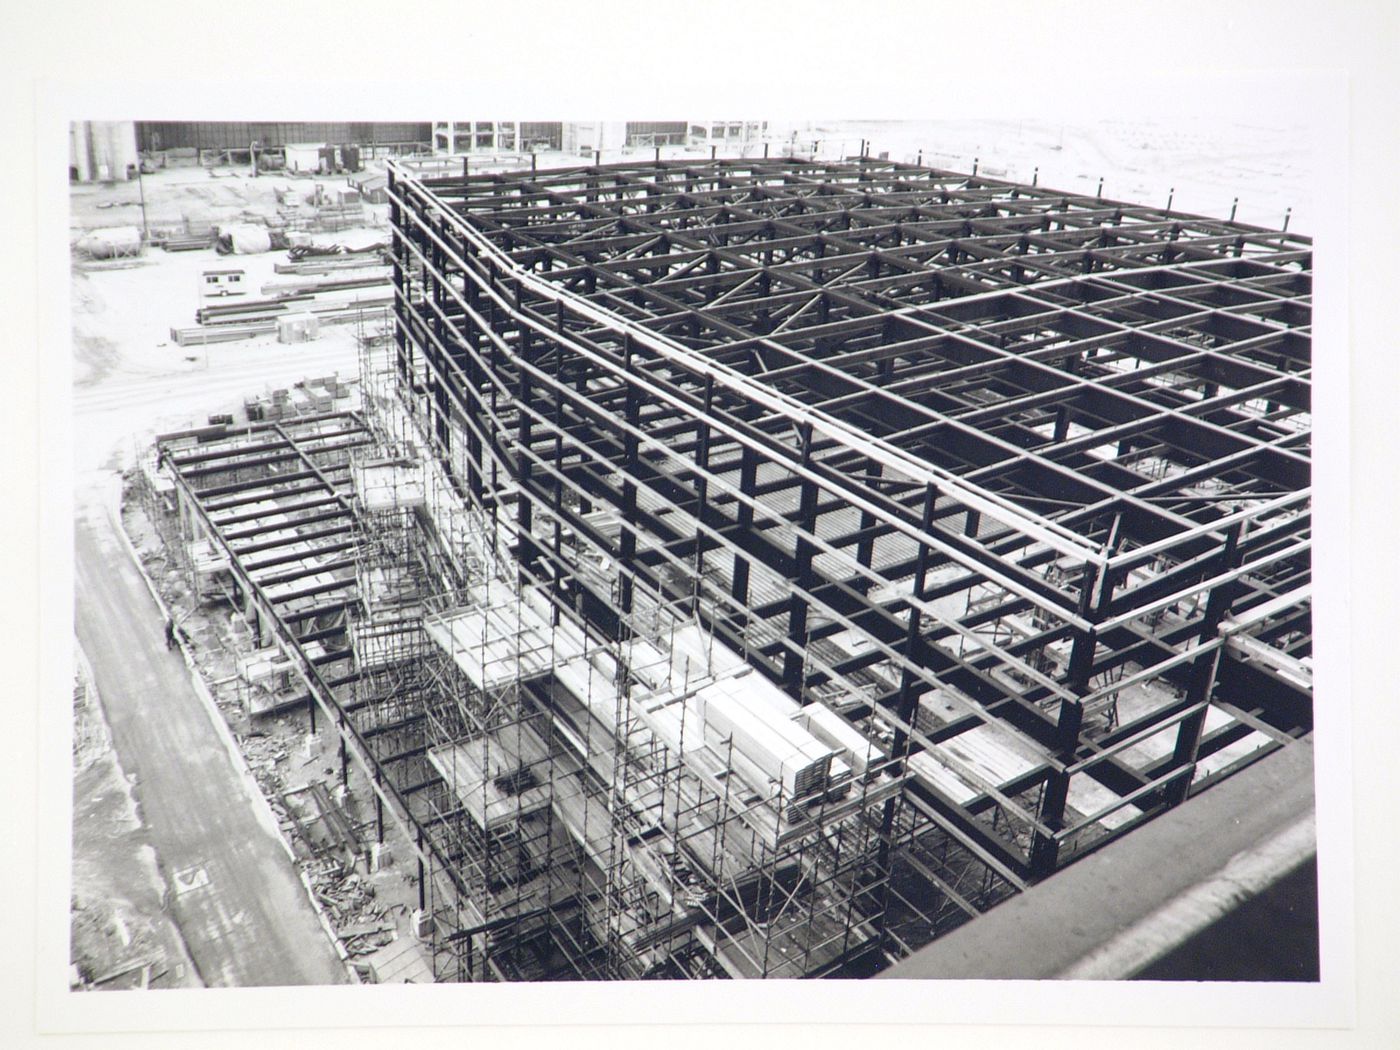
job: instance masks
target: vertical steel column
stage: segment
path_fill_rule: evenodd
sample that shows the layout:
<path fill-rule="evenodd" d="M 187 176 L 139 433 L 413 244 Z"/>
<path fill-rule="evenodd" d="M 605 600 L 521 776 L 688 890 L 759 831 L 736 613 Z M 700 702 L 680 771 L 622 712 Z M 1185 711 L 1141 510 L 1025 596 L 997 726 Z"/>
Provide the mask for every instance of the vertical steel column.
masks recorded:
<path fill-rule="evenodd" d="M 914 677 L 908 665 L 921 664 L 921 612 L 917 606 L 910 605 L 903 652 L 906 664 L 901 671 L 900 686 L 895 705 L 896 719 L 891 756 L 894 760 L 893 772 L 901 772 L 910 746 L 910 735 L 905 726 L 913 726 L 916 718 L 918 695 L 914 688 Z M 897 799 L 893 797 L 885 802 L 882 818 L 879 864 L 887 880 L 889 876 L 889 852 Z M 921 540 L 918 546 L 912 596 L 922 601 L 926 585 L 929 555 L 929 546 Z M 926 486 L 921 517 L 921 529 L 925 534 L 931 530 L 937 499 L 937 490 L 930 484 Z"/>
<path fill-rule="evenodd" d="M 804 476 L 801 482 L 798 524 L 800 531 L 795 542 L 796 580 L 797 588 L 789 598 L 788 639 L 783 651 L 782 681 L 785 690 L 801 704 L 803 697 L 803 669 L 807 636 L 808 603 L 798 592 L 809 593 L 813 585 L 812 564 L 815 547 L 806 534 L 814 531 L 816 519 L 817 485 Z M 804 421 L 799 428 L 801 465 L 805 469 L 811 466 L 812 424 Z"/>
<path fill-rule="evenodd" d="M 635 480 L 639 463 L 638 451 L 639 443 L 635 431 L 639 424 L 639 398 L 634 378 L 634 342 L 629 334 L 624 336 L 624 367 L 626 374 L 624 382 L 624 415 L 627 426 L 623 439 L 624 451 L 622 498 L 623 523 L 619 538 L 620 582 L 619 595 L 619 607 L 624 615 L 631 614 L 633 597 L 633 574 L 635 570 L 637 489 Z"/>
<path fill-rule="evenodd" d="M 876 531 L 878 523 L 874 513 L 867 509 L 862 509 L 859 521 L 859 537 L 857 545 L 857 560 L 860 565 L 868 569 L 872 567 Z M 872 460 L 866 460 L 868 476 L 875 482 L 883 476 L 883 464 Z M 864 593 L 872 585 L 870 581 L 862 578 L 859 585 Z"/>
<path fill-rule="evenodd" d="M 692 612 L 697 617 L 700 612 L 701 591 L 705 574 L 705 546 L 706 540 L 703 527 L 708 498 L 708 478 L 710 451 L 711 429 L 709 423 L 713 409 L 714 379 L 712 374 L 707 374 L 705 378 L 702 415 L 697 419 L 696 473 L 696 498 L 694 515 L 696 520 Z"/>
<path fill-rule="evenodd" d="M 439 221 L 435 228 L 437 236 L 426 246 L 429 252 L 432 273 L 431 288 L 431 299 L 436 309 L 432 311 L 431 326 L 434 334 L 440 343 L 447 345 L 444 335 L 444 325 L 442 314 L 446 307 L 447 297 L 444 292 L 442 279 L 446 266 L 446 259 L 439 240 L 448 234 Z"/>
<path fill-rule="evenodd" d="M 466 341 L 466 362 L 463 371 L 466 379 L 465 388 L 460 391 L 468 417 L 466 430 L 468 475 L 467 480 L 468 490 L 475 503 L 480 507 L 484 496 L 484 446 L 477 428 L 484 428 L 486 421 L 482 411 L 480 394 L 483 378 L 478 356 L 480 351 L 481 335 L 476 324 L 468 320 L 464 327 L 464 337 Z M 468 280 L 468 287 L 475 288 L 474 284 Z"/>
<path fill-rule="evenodd" d="M 1080 698 L 1087 693 L 1092 675 L 1097 639 L 1096 631 L 1092 628 L 1074 631 L 1067 680 L 1070 691 Z M 1061 703 L 1055 736 L 1057 758 L 1066 765 L 1073 764 L 1078 749 L 1083 720 L 1082 700 L 1063 699 Z M 1047 778 L 1040 809 L 1040 821 L 1053 832 L 1062 829 L 1070 777 L 1069 773 L 1054 771 Z M 1032 876 L 1042 877 L 1053 873 L 1058 862 L 1059 842 L 1050 834 L 1037 830 L 1033 837 L 1029 859 Z M 1079 615 L 1093 622 L 1096 618 L 1096 608 L 1108 598 L 1101 596 L 1097 604 L 1093 598 L 1099 570 L 1091 563 L 1086 563 L 1078 609 Z"/>
<path fill-rule="evenodd" d="M 517 449 L 516 453 L 518 484 L 517 504 L 519 585 L 525 587 L 538 562 L 538 550 L 532 536 L 534 497 L 531 484 L 533 468 L 531 453 L 533 437 L 533 420 L 529 411 L 533 398 L 533 386 L 530 370 L 533 360 L 533 345 L 531 329 L 523 326 L 519 332 L 519 351 L 522 363 L 517 376 Z"/>
<path fill-rule="evenodd" d="M 1164 793 L 1169 804 L 1175 805 L 1185 800 L 1188 795 L 1208 708 L 1203 709 L 1185 718 L 1179 724 L 1172 760 L 1172 768 L 1182 768 L 1182 775 L 1167 786 Z M 1211 588 L 1197 638 L 1198 644 L 1206 644 L 1215 638 L 1220 624 L 1230 608 L 1238 588 L 1232 581 Z M 1208 701 L 1213 690 L 1221 653 L 1218 648 L 1193 661 L 1185 699 L 1189 708 Z M 1220 571 L 1228 571 L 1238 567 L 1242 559 L 1239 544 L 1242 526 L 1238 522 L 1229 527 L 1220 555 Z"/>
<path fill-rule="evenodd" d="M 444 471 L 449 478 L 455 477 L 451 454 L 451 438 L 449 420 L 451 411 L 447 383 L 450 363 L 442 349 L 436 349 L 429 355 L 437 359 L 429 378 L 433 403 L 433 432 L 436 439 L 438 455 Z M 424 270 L 425 291 L 433 302 L 440 305 L 444 300 L 442 285 L 443 278 L 442 269 L 437 260 L 441 254 L 435 243 L 420 245 L 433 259 L 432 265 Z M 434 312 L 432 323 L 433 332 L 440 341 L 432 346 L 445 346 L 441 321 Z"/>
<path fill-rule="evenodd" d="M 421 824 L 416 829 L 417 852 L 418 906 L 420 911 L 425 911 L 427 906 L 426 893 L 426 871 L 423 859 L 424 837 Z"/>
<path fill-rule="evenodd" d="M 913 726 L 918 696 L 914 689 L 914 677 L 907 665 L 902 669 L 896 711 L 899 720 Z M 921 610 L 916 606 L 910 606 L 904 648 L 904 657 L 908 664 L 919 664 L 920 648 Z M 930 547 L 921 540 L 918 547 L 912 593 L 916 600 L 922 600 L 925 593 Z M 931 530 L 937 499 L 937 490 L 930 484 L 926 486 L 921 518 L 921 531 L 926 533 Z M 908 750 L 909 738 L 906 730 L 897 724 L 895 728 L 892 755 L 902 760 Z"/>
<path fill-rule="evenodd" d="M 743 445 L 741 453 L 739 488 L 742 495 L 752 500 L 755 491 L 758 462 L 757 454 L 749 445 Z M 747 606 L 749 601 L 749 561 L 736 549 L 733 564 L 731 595 L 738 603 Z M 737 549 L 744 549 L 753 530 L 754 514 L 751 503 L 741 501 L 738 506 L 737 515 L 738 530 L 736 544 Z"/>
<path fill-rule="evenodd" d="M 412 371 L 409 345 L 403 322 L 403 309 L 408 297 L 408 283 L 405 267 L 407 251 L 403 238 L 403 217 L 398 200 L 398 182 L 393 165 L 388 168 L 388 189 L 390 200 L 392 279 L 395 290 L 395 322 L 394 327 L 395 351 L 395 361 L 400 382 L 403 386 L 411 388 Z"/>
<path fill-rule="evenodd" d="M 572 364 L 574 391 L 577 396 L 571 400 L 579 404 L 584 404 L 588 398 L 588 388 L 589 368 L 586 362 L 576 360 L 572 354 L 566 354 L 562 346 L 555 343 L 555 352 L 561 356 L 561 370 Z M 560 299 L 555 302 L 555 329 L 561 336 L 567 331 L 564 301 Z M 578 514 L 585 516 L 592 512 L 592 504 L 582 487 L 575 487 L 579 502 Z M 561 400 L 565 397 L 567 391 L 561 386 L 559 393 Z"/>
<path fill-rule="evenodd" d="M 488 432 L 494 436 L 494 443 L 498 456 L 492 458 L 489 488 L 490 493 L 489 506 L 491 521 L 489 530 L 491 549 L 495 552 L 499 525 L 502 485 L 499 474 L 498 460 L 505 444 L 503 437 L 492 427 Z M 496 340 L 487 338 L 487 360 L 485 371 L 489 393 L 489 407 L 491 415 L 497 415 L 500 394 L 504 385 L 501 375 L 500 352 Z M 474 309 L 478 308 L 477 292 L 475 282 L 468 280 L 469 299 Z M 488 260 L 485 264 L 491 274 L 491 264 Z"/>
<path fill-rule="evenodd" d="M 552 546 L 553 550 L 552 589 L 556 599 L 551 610 L 552 625 L 558 626 L 566 588 L 573 585 L 565 580 L 571 573 L 562 550 L 565 506 L 564 501 L 564 397 L 563 356 L 556 347 L 554 355 L 553 384 L 551 392 L 554 410 L 554 456 L 553 529 Z"/>

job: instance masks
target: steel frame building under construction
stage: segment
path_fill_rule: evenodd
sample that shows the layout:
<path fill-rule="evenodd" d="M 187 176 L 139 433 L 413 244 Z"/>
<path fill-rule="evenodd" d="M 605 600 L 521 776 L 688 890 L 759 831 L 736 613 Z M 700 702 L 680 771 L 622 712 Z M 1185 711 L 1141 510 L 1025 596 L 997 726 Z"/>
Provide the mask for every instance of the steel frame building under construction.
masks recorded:
<path fill-rule="evenodd" d="M 901 163 L 765 160 L 647 162 L 424 180 L 391 168 L 395 303 L 391 327 L 362 338 L 363 408 L 162 441 L 186 527 L 267 644 L 279 646 L 378 793 L 417 851 L 438 979 L 866 976 L 1311 730 L 1310 509 L 1310 239 L 1295 234 Z"/>

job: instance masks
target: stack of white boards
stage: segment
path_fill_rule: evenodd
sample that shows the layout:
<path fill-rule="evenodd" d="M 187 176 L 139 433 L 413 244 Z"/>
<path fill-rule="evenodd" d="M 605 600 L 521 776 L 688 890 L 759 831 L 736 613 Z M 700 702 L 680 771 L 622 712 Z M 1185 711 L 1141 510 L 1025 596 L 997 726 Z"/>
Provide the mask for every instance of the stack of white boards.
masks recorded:
<path fill-rule="evenodd" d="M 872 776 L 876 775 L 872 768 L 887 756 L 841 715 L 819 703 L 812 703 L 798 709 L 793 718 L 821 742 L 837 750 L 842 758 L 858 776 L 863 776 L 869 771 Z"/>
<path fill-rule="evenodd" d="M 555 663 L 549 622 L 524 601 L 504 602 L 494 606 L 489 604 L 490 588 L 476 587 L 471 589 L 472 605 L 424 617 L 424 628 L 429 638 L 446 652 L 477 689 L 489 692 L 548 674 Z"/>
<path fill-rule="evenodd" d="M 778 782 L 787 798 L 797 799 L 824 789 L 830 776 L 835 750 L 819 740 L 763 695 L 767 683 L 728 678 L 719 680 L 696 691 L 695 706 L 703 722 L 707 735 L 732 740 L 734 747 L 768 779 Z"/>

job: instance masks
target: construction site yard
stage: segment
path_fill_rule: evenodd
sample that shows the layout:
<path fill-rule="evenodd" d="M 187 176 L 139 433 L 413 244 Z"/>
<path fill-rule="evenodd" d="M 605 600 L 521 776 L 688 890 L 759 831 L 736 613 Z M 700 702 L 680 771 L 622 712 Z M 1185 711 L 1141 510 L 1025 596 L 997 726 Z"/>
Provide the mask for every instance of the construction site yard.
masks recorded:
<path fill-rule="evenodd" d="M 75 261 L 72 272 L 74 447 L 79 503 L 96 502 L 112 471 L 122 472 L 128 496 L 140 459 L 155 434 L 206 424 L 207 416 L 227 414 L 246 422 L 245 403 L 279 389 L 300 395 L 303 378 L 334 377 L 344 394 L 353 383 L 355 336 L 347 327 L 327 327 L 313 345 L 280 345 L 275 333 L 234 342 L 182 348 L 171 340 L 171 328 L 194 324 L 204 271 L 235 266 L 253 287 L 278 279 L 273 267 L 286 253 L 220 256 L 210 249 L 166 253 L 150 247 L 137 258 Z M 253 718 L 236 667 L 252 649 L 247 630 L 226 606 L 196 602 L 139 504 L 123 498 L 121 520 L 149 578 L 182 632 L 183 648 L 228 726 L 231 739 L 270 807 L 307 886 L 307 904 L 325 918 L 355 976 L 368 980 L 367 956 L 399 938 L 411 938 L 410 915 L 417 902 L 417 874 L 396 828 L 386 823 L 382 845 L 373 842 L 374 802 L 359 768 L 349 768 L 342 786 L 332 729 L 310 732 L 305 707 Z M 111 745 L 100 700 L 81 667 L 75 682 L 73 929 L 74 985 L 82 988 L 181 987 L 202 985 L 167 904 L 182 885 L 143 833 L 139 783 L 129 782 Z M 144 177 L 146 220 L 150 224 L 243 222 L 267 219 L 292 180 L 246 179 L 237 171 L 183 166 Z M 72 238 L 96 227 L 142 222 L 140 202 L 127 200 L 137 185 L 75 184 L 72 196 Z M 357 249 L 383 241 L 382 209 L 365 206 L 366 225 L 311 235 L 312 244 Z M 396 965 L 397 979 L 422 979 L 411 958 Z M 311 195 L 314 185 L 301 179 L 294 190 Z"/>
<path fill-rule="evenodd" d="M 163 470 L 179 456 L 195 471 L 206 439 L 220 453 L 221 431 L 276 434 L 347 508 L 323 472 L 352 466 L 317 464 L 288 433 L 306 420 L 314 450 L 322 423 L 362 426 L 371 395 L 361 370 L 387 319 L 390 257 L 373 257 L 391 238 L 388 205 L 363 203 L 353 225 L 306 229 L 294 243 L 305 255 L 279 250 L 223 255 L 212 248 L 214 230 L 229 223 L 282 228 L 310 221 L 345 180 L 252 174 L 245 165 L 175 165 L 126 183 L 74 185 L 71 199 L 73 452 L 79 512 L 94 521 L 105 508 L 135 559 L 168 634 L 166 648 L 187 665 L 191 689 L 178 703 L 207 706 L 211 729 L 249 789 L 227 804 L 251 809 L 289 859 L 304 889 L 305 917 L 320 925 L 326 943 L 307 946 L 308 958 L 331 947 L 348 981 L 425 982 L 442 979 L 432 921 L 455 907 L 434 902 L 433 873 L 425 874 L 423 833 L 414 842 L 384 800 L 378 774 L 351 748 L 277 633 L 264 631 L 213 541 L 189 542 L 184 487 Z M 848 157 L 860 147 L 895 162 L 982 173 L 987 177 L 1149 203 L 1278 230 L 1308 213 L 1306 144 L 1276 130 L 1221 122 L 1192 127 L 1105 122 L 1079 127 L 1011 120 L 946 122 L 938 138 L 890 121 L 819 124 L 780 145 L 789 157 Z M 235 983 L 231 969 L 202 972 L 171 899 L 202 888 L 206 869 L 161 857 L 144 819 L 141 778 L 126 774 L 81 645 L 74 689 L 72 985 L 84 989 L 189 987 Z M 481 755 L 428 747 L 422 761 L 439 770 L 463 762 L 484 785 L 514 779 L 499 804 L 523 829 L 532 825 L 519 800 L 530 797 L 532 758 L 503 734 L 478 738 Z M 891 905 L 889 920 L 915 944 L 930 940 L 1013 891 L 988 874 L 974 908 L 954 892 L 930 916 Z M 1083 841 L 1137 819 L 1143 812 L 1081 776 L 1069 814 L 1108 813 Z M 961 804 L 982 796 L 969 787 L 959 796 L 954 768 L 982 761 L 975 729 L 944 747 L 955 766 L 937 768 L 921 753 L 922 773 Z M 92 230 L 118 226 L 145 228 L 148 245 L 130 258 L 87 258 L 76 248 Z M 1224 773 L 1277 740 L 1254 731 L 1204 757 L 1187 784 Z M 1148 718 L 1175 698 L 1149 681 L 1114 693 L 1114 719 Z M 440 935 L 458 945 L 457 971 L 474 979 L 472 944 L 495 933 L 457 903 L 458 930 Z M 525 709 L 593 726 L 587 703 L 565 716 L 564 689 L 528 697 Z M 780 924 L 737 936 L 738 955 L 788 952 Z M 1121 751 L 1143 768 L 1171 760 L 1171 741 L 1151 736 Z M 268 311 L 322 311 L 304 339 L 259 306 L 299 294 Z M 871 772 L 858 811 L 894 794 L 897 775 Z M 148 239 L 152 229 L 174 240 L 208 234 L 212 246 L 163 252 Z M 246 296 L 210 295 L 211 274 L 237 272 Z M 906 871 L 889 879 L 894 898 L 921 893 Z M 929 695 L 927 708 L 950 725 L 962 709 Z M 1034 752 L 1017 758 L 1000 781 L 1013 782 L 1033 768 Z M 847 915 L 844 939 L 871 936 L 865 920 Z M 328 572 L 311 580 L 323 590 L 357 582 Z M 244 514 L 275 535 L 256 515 L 278 512 L 273 497 Z M 657 159 L 703 159 L 694 149 L 666 148 Z M 971 610 L 961 590 L 948 602 L 952 620 Z M 678 852 L 654 879 L 676 885 Z M 578 158 L 540 154 L 539 166 L 579 164 Z M 731 977 L 768 975 L 767 955 L 761 967 L 729 969 Z M 310 629 L 351 631 L 353 616 L 342 611 L 340 621 Z M 258 475 L 219 477 L 215 482 L 250 487 Z M 874 952 L 853 959 L 848 977 L 873 964 Z M 493 766 L 487 748 L 510 755 L 512 768 Z M 582 826 L 602 798 L 576 804 Z M 754 891 L 760 897 L 784 889 L 774 877 Z M 719 971 L 697 964 L 686 976 L 717 976 Z M 893 754 L 893 734 L 870 738 Z M 489 829 L 497 817 L 483 807 L 479 824 Z M 524 678 L 519 651 L 508 677 Z M 834 912 L 840 896 L 813 897 Z M 1230 721 L 1212 712 L 1207 733 Z M 535 893 L 534 870 L 516 875 Z M 835 942 L 840 929 L 811 926 Z M 545 863 L 540 887 L 558 874 Z M 779 819 L 775 835 L 798 834 Z M 249 334 L 234 331 L 246 311 Z M 658 965 L 646 975 L 676 976 Z M 597 689 L 588 671 L 581 689 Z"/>

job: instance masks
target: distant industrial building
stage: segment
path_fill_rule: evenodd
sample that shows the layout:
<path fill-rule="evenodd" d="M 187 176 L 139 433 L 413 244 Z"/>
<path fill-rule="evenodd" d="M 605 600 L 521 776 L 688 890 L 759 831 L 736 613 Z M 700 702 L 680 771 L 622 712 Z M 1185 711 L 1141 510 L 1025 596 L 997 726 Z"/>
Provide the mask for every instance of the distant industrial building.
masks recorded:
<path fill-rule="evenodd" d="M 762 141 L 769 129 L 766 121 L 663 121 L 520 122 L 516 121 L 438 121 L 433 126 L 433 148 L 439 154 L 503 153 L 554 150 L 589 155 L 594 153 L 661 146 L 715 146 L 728 151 Z"/>
<path fill-rule="evenodd" d="M 137 142 L 141 151 L 184 149 L 216 151 L 247 151 L 254 142 L 261 149 L 278 148 L 293 144 L 310 143 L 388 147 L 428 146 L 431 141 L 431 124 L 407 122 L 227 122 L 205 121 L 136 121 L 135 128 Z"/>
<path fill-rule="evenodd" d="M 136 176 L 139 157 L 134 124 L 129 121 L 77 121 L 69 124 L 69 176 L 71 181 L 79 182 L 127 180 Z"/>
<path fill-rule="evenodd" d="M 466 120 L 462 121 L 438 121 L 433 124 L 433 148 L 435 153 L 453 155 L 477 153 L 501 153 L 528 152 L 535 149 L 556 150 L 562 149 L 565 124 L 558 122 L 487 121 Z"/>

